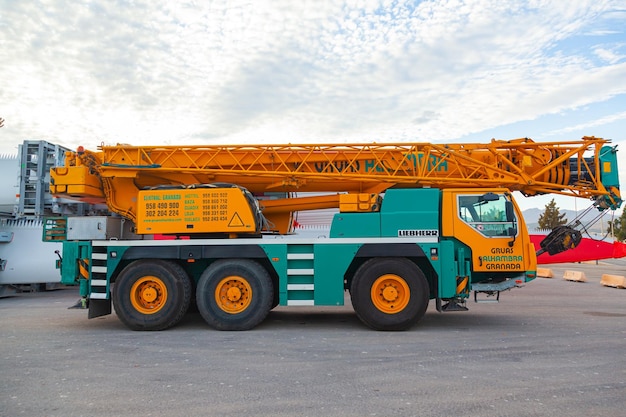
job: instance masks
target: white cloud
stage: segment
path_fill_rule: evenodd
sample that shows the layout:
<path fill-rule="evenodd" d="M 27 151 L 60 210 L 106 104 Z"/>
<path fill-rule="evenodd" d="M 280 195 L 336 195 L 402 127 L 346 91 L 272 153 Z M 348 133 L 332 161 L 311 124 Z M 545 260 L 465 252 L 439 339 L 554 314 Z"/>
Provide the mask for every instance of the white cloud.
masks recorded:
<path fill-rule="evenodd" d="M 610 48 L 599 47 L 594 50 L 594 53 L 601 59 L 606 62 L 610 64 L 615 64 L 625 59 L 626 55 L 618 51 L 617 48 L 623 48 L 626 46 L 625 44 L 621 44 L 616 48 Z"/>
<path fill-rule="evenodd" d="M 24 139 L 41 138 L 71 146 L 121 142 L 138 144 L 224 142 L 272 142 L 428 140 L 452 140 L 469 133 L 603 101 L 626 91 L 626 67 L 616 43 L 602 44 L 603 35 L 623 31 L 623 26 L 607 27 L 607 21 L 616 21 L 616 1 L 430 1 L 416 2 L 366 1 L 215 1 L 211 2 L 99 1 L 80 3 L 53 1 L 12 3 L 0 0 L 0 63 L 0 104 L 0 115 L 7 120 L 0 134 L 0 151 L 9 151 Z M 564 47 L 568 40 L 593 34 L 594 47 L 585 54 Z"/>
<path fill-rule="evenodd" d="M 565 133 L 588 130 L 594 127 L 601 126 L 618 121 L 626 121 L 626 111 L 607 115 L 603 117 L 582 123 L 562 128 L 555 131 L 545 133 L 547 136 L 560 135 Z"/>

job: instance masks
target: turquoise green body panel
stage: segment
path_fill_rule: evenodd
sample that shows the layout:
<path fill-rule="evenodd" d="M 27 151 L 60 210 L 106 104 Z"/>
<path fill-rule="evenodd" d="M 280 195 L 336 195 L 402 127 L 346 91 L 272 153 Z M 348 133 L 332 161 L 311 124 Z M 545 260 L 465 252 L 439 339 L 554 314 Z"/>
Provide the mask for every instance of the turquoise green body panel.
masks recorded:
<path fill-rule="evenodd" d="M 263 245 L 262 243 L 261 247 L 265 252 L 279 278 L 278 287 L 277 289 L 279 293 L 279 305 L 286 305 L 287 295 L 287 286 L 288 282 L 287 277 L 287 268 L 288 264 L 287 259 L 287 245 Z"/>
<path fill-rule="evenodd" d="M 278 288 L 280 305 L 298 304 L 305 305 L 310 301 L 312 305 L 344 305 L 344 275 L 356 252 L 361 245 L 355 244 L 315 244 L 287 243 L 278 245 L 260 245 L 267 254 L 270 261 L 279 278 Z"/>
<path fill-rule="evenodd" d="M 438 296 L 442 298 L 454 297 L 456 293 L 456 278 L 459 273 L 459 261 L 450 262 L 449 259 L 455 259 L 455 250 L 454 243 L 450 241 L 442 241 L 439 245 L 439 260 L 435 264 L 433 261 L 433 266 L 437 266 L 439 268 L 435 268 L 438 273 Z"/>
<path fill-rule="evenodd" d="M 398 237 L 398 230 L 425 230 L 438 231 L 440 226 L 439 218 L 440 208 L 440 191 L 436 189 L 400 189 L 398 190 L 388 190 L 383 201 L 380 212 L 368 213 L 339 213 L 334 216 L 330 234 L 330 238 L 349 238 Z"/>
<path fill-rule="evenodd" d="M 63 262 L 61 262 L 61 283 L 65 285 L 76 285 L 79 276 L 78 265 L 78 261 L 81 257 L 81 247 L 85 246 L 87 242 L 65 241 L 63 243 Z"/>
<path fill-rule="evenodd" d="M 609 191 L 613 187 L 619 190 L 619 174 L 617 160 L 617 147 L 605 146 L 601 148 L 599 155 L 600 165 L 600 171 L 601 181 L 604 187 Z M 613 201 L 607 196 L 603 197 L 607 207 L 613 210 L 619 209 L 623 200 L 616 195 L 612 195 Z"/>
<path fill-rule="evenodd" d="M 334 215 L 332 222 L 329 236 L 332 238 L 349 238 L 353 237 L 368 238 L 381 237 L 380 213 L 376 212 L 374 213 L 338 213 Z"/>
<path fill-rule="evenodd" d="M 112 248 L 111 247 L 107 248 L 107 269 L 106 276 L 109 281 L 111 279 L 112 275 L 119 266 L 123 259 L 122 258 L 121 254 L 126 251 L 130 247 L 126 246 L 117 246 Z"/>
<path fill-rule="evenodd" d="M 321 244 L 315 246 L 315 279 L 316 283 L 315 304 L 326 305 L 344 305 L 344 275 L 353 259 L 358 249 L 362 245 L 352 244 L 325 245 Z"/>
<path fill-rule="evenodd" d="M 617 161 L 617 151 L 615 147 L 609 146 L 603 146 L 600 151 L 599 157 L 601 166 L 601 180 L 605 188 L 614 187 L 619 187 L 619 175 Z"/>
<path fill-rule="evenodd" d="M 427 230 L 438 232 L 440 225 L 439 217 L 440 209 L 440 198 L 441 192 L 437 189 L 403 189 L 399 190 L 391 190 L 387 192 L 383 201 L 380 214 L 381 220 L 381 233 L 380 237 L 398 237 L 398 230 Z"/>

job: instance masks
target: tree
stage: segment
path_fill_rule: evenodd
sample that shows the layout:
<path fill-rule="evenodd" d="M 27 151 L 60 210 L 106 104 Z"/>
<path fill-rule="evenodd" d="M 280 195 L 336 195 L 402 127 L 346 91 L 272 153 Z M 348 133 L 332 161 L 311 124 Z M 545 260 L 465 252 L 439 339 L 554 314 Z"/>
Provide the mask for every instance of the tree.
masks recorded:
<path fill-rule="evenodd" d="M 552 199 L 550 203 L 546 205 L 544 213 L 540 215 L 538 222 L 539 229 L 546 230 L 551 230 L 558 226 L 567 224 L 566 213 L 560 213 L 559 210 L 554 199 Z"/>
<path fill-rule="evenodd" d="M 621 216 L 609 223 L 609 227 L 611 228 L 612 234 L 618 241 L 622 241 L 626 240 L 626 210 L 623 210 Z"/>

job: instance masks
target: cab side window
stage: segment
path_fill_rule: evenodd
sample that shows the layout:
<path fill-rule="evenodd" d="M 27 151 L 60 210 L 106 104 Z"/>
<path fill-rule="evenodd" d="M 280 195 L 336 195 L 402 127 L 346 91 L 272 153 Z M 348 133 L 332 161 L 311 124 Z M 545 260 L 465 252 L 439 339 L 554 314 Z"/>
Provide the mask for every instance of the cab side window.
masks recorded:
<path fill-rule="evenodd" d="M 462 195 L 458 196 L 459 215 L 461 219 L 482 234 L 489 237 L 510 237 L 510 230 L 515 228 L 515 219 L 507 219 L 507 213 L 506 206 L 507 200 L 505 195 L 488 193 L 484 195 Z"/>

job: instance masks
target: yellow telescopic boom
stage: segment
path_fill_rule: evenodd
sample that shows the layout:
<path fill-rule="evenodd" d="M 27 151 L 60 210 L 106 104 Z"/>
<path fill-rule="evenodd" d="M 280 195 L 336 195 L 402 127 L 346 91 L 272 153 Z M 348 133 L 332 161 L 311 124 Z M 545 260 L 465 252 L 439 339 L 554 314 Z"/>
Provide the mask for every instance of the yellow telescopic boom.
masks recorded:
<path fill-rule="evenodd" d="M 485 144 L 383 143 L 286 145 L 136 146 L 125 145 L 101 146 L 97 152 L 81 150 L 67 155 L 64 167 L 54 168 L 51 173 L 51 192 L 57 196 L 93 203 L 106 203 L 110 210 L 132 220 L 136 220 L 139 190 L 163 186 L 187 186 L 192 184 L 231 183 L 247 189 L 256 195 L 268 192 L 339 192 L 375 194 L 392 187 L 471 188 L 498 186 L 529 195 L 553 193 L 596 199 L 606 199 L 608 205 L 619 204 L 619 188 L 604 185 L 602 174 L 617 174 L 617 167 L 601 161 L 600 153 L 610 141 L 601 138 L 586 137 L 576 141 L 539 143 L 527 138 L 506 141 L 494 140 Z M 268 202 L 268 212 L 283 213 L 296 210 L 297 203 Z M 329 198 L 325 206 L 337 206 L 338 198 Z"/>

